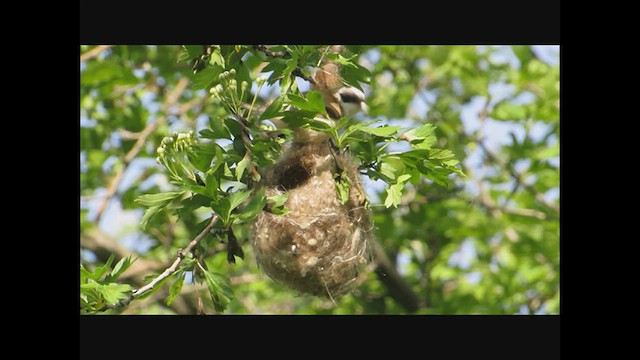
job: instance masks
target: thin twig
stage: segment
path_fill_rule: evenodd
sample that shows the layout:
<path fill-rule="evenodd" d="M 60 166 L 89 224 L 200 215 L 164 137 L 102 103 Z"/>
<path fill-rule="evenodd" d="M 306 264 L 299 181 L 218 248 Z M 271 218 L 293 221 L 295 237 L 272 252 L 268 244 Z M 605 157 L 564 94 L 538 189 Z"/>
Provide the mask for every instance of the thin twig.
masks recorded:
<path fill-rule="evenodd" d="M 199 234 L 188 244 L 186 248 L 179 250 L 176 258 L 170 267 L 169 267 L 162 273 L 146 285 L 136 290 L 127 298 L 113 305 L 106 306 L 100 310 L 102 311 L 119 307 L 123 307 L 127 305 L 136 298 L 153 289 L 154 286 L 174 273 L 186 255 L 208 234 L 219 219 L 218 215 L 214 215 L 207 226 L 203 230 L 203 231 Z"/>
<path fill-rule="evenodd" d="M 557 213 L 559 213 L 559 208 L 554 204 L 547 201 L 541 193 L 534 189 L 532 185 L 526 184 L 524 180 L 524 175 L 516 171 L 512 163 L 503 161 L 493 152 L 487 146 L 484 141 L 484 137 L 481 132 L 482 127 L 490 114 L 490 103 L 491 99 L 489 96 L 483 107 L 479 113 L 479 120 L 480 124 L 476 141 L 488 159 L 509 172 L 510 176 L 515 180 L 517 186 L 521 186 L 535 198 L 535 200 Z"/>
<path fill-rule="evenodd" d="M 80 62 L 83 62 L 96 57 L 106 50 L 112 47 L 114 45 L 100 45 L 80 55 Z"/>
<path fill-rule="evenodd" d="M 134 145 L 124 157 L 122 165 L 118 169 L 116 173 L 107 186 L 107 191 L 104 199 L 98 208 L 93 222 L 99 223 L 102 216 L 107 206 L 111 199 L 115 194 L 126 169 L 132 160 L 139 154 L 147 139 L 159 125 L 163 124 L 170 115 L 164 115 L 154 122 L 149 124 L 140 132 Z M 186 78 L 181 78 L 171 93 L 167 95 L 165 106 L 166 113 L 175 104 L 185 90 L 189 80 Z M 182 106 L 178 110 L 178 115 L 186 112 L 189 108 Z"/>
<path fill-rule="evenodd" d="M 503 168 L 505 168 L 514 179 L 517 182 L 528 192 L 533 196 L 534 196 L 535 200 L 557 213 L 559 213 L 559 208 L 554 204 L 547 201 L 542 194 L 535 189 L 532 185 L 525 183 L 523 174 L 518 173 L 510 163 L 502 161 L 499 157 L 488 148 L 482 139 L 478 139 L 477 143 L 481 148 L 489 160 L 490 160 L 497 164 Z"/>
<path fill-rule="evenodd" d="M 291 56 L 288 52 L 284 51 L 275 51 L 271 50 L 268 46 L 264 45 L 254 45 L 253 48 L 262 52 L 268 56 L 270 57 L 287 59 L 291 57 Z"/>
<path fill-rule="evenodd" d="M 285 51 L 275 51 L 271 50 L 268 46 L 264 45 L 254 45 L 253 48 L 264 53 L 266 55 L 270 57 L 285 59 L 291 58 L 291 54 Z M 314 85 L 316 84 L 315 80 L 311 77 L 305 75 L 300 67 L 296 67 L 291 74 L 301 78 L 310 83 Z"/>

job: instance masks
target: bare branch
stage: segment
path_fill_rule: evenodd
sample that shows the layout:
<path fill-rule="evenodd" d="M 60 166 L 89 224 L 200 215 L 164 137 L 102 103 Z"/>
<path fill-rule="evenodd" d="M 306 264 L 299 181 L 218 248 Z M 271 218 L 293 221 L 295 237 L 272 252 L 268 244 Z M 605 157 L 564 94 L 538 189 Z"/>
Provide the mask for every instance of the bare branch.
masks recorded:
<path fill-rule="evenodd" d="M 213 215 L 208 225 L 204 228 L 202 232 L 195 237 L 184 249 L 180 249 L 176 258 L 170 267 L 169 267 L 162 273 L 146 285 L 136 290 L 127 298 L 113 305 L 106 306 L 100 310 L 102 311 L 119 307 L 123 307 L 127 305 L 136 298 L 139 297 L 152 289 L 157 284 L 171 275 L 176 271 L 179 265 L 187 254 L 208 234 L 219 219 L 218 215 Z"/>
<path fill-rule="evenodd" d="M 107 191 L 104 199 L 98 208 L 93 222 L 99 223 L 102 216 L 107 206 L 111 199 L 115 194 L 125 171 L 132 160 L 138 155 L 148 138 L 158 126 L 166 122 L 168 115 L 164 115 L 151 124 L 149 124 L 139 133 L 135 144 L 124 157 L 122 165 L 118 169 L 116 173 L 107 186 Z M 188 84 L 189 80 L 184 77 L 180 79 L 171 93 L 167 95 L 165 105 L 165 112 L 168 112 L 171 107 L 177 102 Z M 186 112 L 189 108 L 181 105 L 178 110 L 178 115 Z M 189 104 L 196 104 L 197 102 L 189 102 Z"/>
<path fill-rule="evenodd" d="M 393 264 L 382 247 L 377 241 L 372 241 L 373 252 L 377 266 L 375 271 L 382 284 L 383 282 L 389 291 L 389 295 L 409 312 L 414 312 L 424 305 L 419 297 L 403 279 L 401 275 L 396 270 Z"/>
<path fill-rule="evenodd" d="M 264 45 L 254 45 L 253 48 L 262 52 L 268 56 L 278 58 L 282 58 L 286 59 L 291 57 L 291 56 L 288 52 L 284 51 L 275 51 L 271 50 L 268 46 Z"/>
<path fill-rule="evenodd" d="M 97 257 L 98 261 L 104 263 L 113 253 L 118 258 L 123 258 L 131 255 L 131 251 L 122 246 L 119 242 L 96 228 L 83 233 L 80 240 L 82 248 L 92 251 Z M 132 284 L 141 287 L 145 285 L 144 276 L 150 273 L 158 271 L 163 268 L 163 264 L 159 262 L 138 257 L 125 272 L 121 275 L 120 280 L 126 280 Z M 191 314 L 196 312 L 196 299 L 192 297 L 180 296 L 168 307 L 178 314 Z M 152 296 L 134 304 L 127 306 L 125 313 L 130 313 L 137 308 L 142 307 L 157 300 L 167 295 L 166 291 L 161 290 Z M 161 304 L 167 306 L 163 301 Z"/>
<path fill-rule="evenodd" d="M 112 45 L 100 45 L 80 55 L 80 62 L 84 62 L 88 60 L 96 57 L 106 50 L 112 47 Z"/>

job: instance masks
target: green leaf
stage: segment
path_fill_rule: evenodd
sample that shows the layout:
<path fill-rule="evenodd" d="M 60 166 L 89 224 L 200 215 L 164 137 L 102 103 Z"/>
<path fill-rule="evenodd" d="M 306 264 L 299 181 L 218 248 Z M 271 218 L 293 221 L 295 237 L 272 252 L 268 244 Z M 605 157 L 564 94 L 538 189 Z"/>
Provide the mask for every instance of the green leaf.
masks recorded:
<path fill-rule="evenodd" d="M 282 107 L 284 103 L 283 100 L 284 99 L 276 98 L 265 110 L 260 116 L 260 119 L 263 120 L 269 119 L 280 116 L 283 114 Z"/>
<path fill-rule="evenodd" d="M 176 191 L 172 192 L 168 192 L 152 194 L 145 194 L 138 197 L 135 202 L 145 207 L 162 207 L 167 205 L 173 201 L 176 198 L 180 196 L 185 192 L 182 191 Z"/>
<path fill-rule="evenodd" d="M 284 70 L 286 66 L 281 60 L 274 59 L 274 60 L 269 62 L 262 70 L 261 72 L 264 73 L 272 72 L 267 81 L 269 84 L 273 84 L 276 80 L 277 78 L 281 77 Z"/>
<path fill-rule="evenodd" d="M 283 194 L 271 196 L 267 197 L 268 201 L 268 211 L 276 215 L 284 215 L 289 214 L 291 210 L 285 207 L 285 204 L 288 198 L 288 193 L 283 193 Z"/>
<path fill-rule="evenodd" d="M 326 114 L 325 106 L 321 96 L 320 92 L 316 91 L 310 91 L 306 94 L 306 98 L 298 95 L 292 94 L 288 95 L 288 103 L 300 109 L 301 110 L 305 110 L 315 114 Z"/>
<path fill-rule="evenodd" d="M 385 200 L 384 204 L 386 208 L 390 208 L 392 206 L 397 207 L 397 206 L 401 201 L 402 190 L 402 186 L 398 187 L 398 186 L 399 185 L 396 184 L 387 186 L 386 190 L 387 196 Z"/>
<path fill-rule="evenodd" d="M 184 272 L 178 273 L 178 277 L 171 286 L 169 290 L 169 293 L 166 299 L 166 303 L 169 307 L 175 300 L 180 293 L 181 289 L 182 289 L 183 285 L 186 275 Z"/>
<path fill-rule="evenodd" d="M 225 68 L 225 60 L 219 48 L 217 48 L 211 53 L 210 64 L 214 65 L 215 64 L 219 65 L 221 68 Z"/>
<path fill-rule="evenodd" d="M 411 177 L 410 173 L 399 176 L 395 184 L 387 186 L 386 193 L 387 191 L 387 196 L 384 204 L 386 208 L 390 208 L 391 206 L 396 207 L 401 201 L 402 192 L 405 184 Z"/>
<path fill-rule="evenodd" d="M 492 118 L 498 120 L 525 120 L 528 116 L 528 107 L 524 105 L 515 104 L 508 102 L 500 102 L 494 109 L 492 113 Z"/>
<path fill-rule="evenodd" d="M 389 177 L 391 180 L 395 179 L 399 176 L 405 172 L 406 166 L 401 157 L 394 155 L 385 156 L 381 164 L 380 169 L 382 174 Z"/>
<path fill-rule="evenodd" d="M 102 276 L 108 272 L 114 259 L 115 259 L 115 254 L 112 253 L 107 260 L 102 266 L 98 267 L 95 269 L 91 278 L 97 281 L 102 278 Z"/>
<path fill-rule="evenodd" d="M 127 294 L 133 290 L 133 289 L 129 284 L 124 284 L 108 283 L 110 284 L 103 285 L 97 288 L 97 289 L 101 294 L 106 302 L 110 304 L 114 304 L 123 299 L 127 298 L 131 294 Z"/>
<path fill-rule="evenodd" d="M 233 297 L 233 291 L 231 287 L 229 279 L 225 276 L 221 274 L 209 271 L 205 271 L 205 277 L 206 281 L 213 303 L 215 310 L 219 312 L 223 312 L 227 307 Z"/>
<path fill-rule="evenodd" d="M 252 219 L 260 213 L 264 208 L 267 203 L 267 199 L 264 195 L 264 187 L 255 194 L 249 202 L 242 210 L 238 217 L 240 220 L 247 221 Z"/>
<path fill-rule="evenodd" d="M 444 149 L 431 149 L 429 152 L 429 160 L 437 160 L 435 159 L 442 160 L 447 160 L 455 158 L 455 156 L 450 150 Z"/>
<path fill-rule="evenodd" d="M 250 160 L 246 153 L 245 155 L 240 162 L 238 162 L 235 170 L 236 176 L 236 181 L 240 181 L 246 169 L 249 166 L 250 162 Z"/>
<path fill-rule="evenodd" d="M 399 129 L 402 127 L 398 126 L 381 126 L 383 127 L 371 128 L 367 127 L 359 128 L 358 131 L 359 131 L 371 134 L 376 136 L 383 137 L 390 137 L 395 134 L 396 134 Z"/>
<path fill-rule="evenodd" d="M 228 198 L 230 202 L 230 211 L 234 210 L 237 207 L 245 201 L 250 195 L 251 191 L 245 190 L 239 190 L 230 194 Z"/>
<path fill-rule="evenodd" d="M 351 181 L 344 170 L 341 174 L 335 174 L 336 182 L 336 187 L 338 195 L 338 198 L 341 204 L 345 204 L 349 199 Z"/>
<path fill-rule="evenodd" d="M 425 124 L 419 127 L 408 131 L 400 135 L 398 138 L 402 140 L 408 141 L 413 148 L 418 149 L 430 149 L 435 142 L 436 138 L 433 134 L 436 127 L 431 124 Z"/>
<path fill-rule="evenodd" d="M 232 136 L 229 129 L 226 125 L 223 118 L 218 117 L 214 118 L 209 118 L 209 129 L 204 129 L 199 132 L 202 137 L 216 140 L 219 139 L 227 139 L 231 140 Z"/>
<path fill-rule="evenodd" d="M 130 265 L 132 264 L 131 257 L 132 256 L 127 256 L 126 258 L 122 258 L 115 266 L 111 272 L 109 276 L 109 281 L 117 279 L 123 272 L 127 270 Z"/>
<path fill-rule="evenodd" d="M 141 229 L 146 230 L 150 219 L 165 208 L 161 206 L 153 206 L 146 209 L 143 216 L 141 220 Z"/>
<path fill-rule="evenodd" d="M 291 54 L 293 56 L 285 61 L 286 66 L 284 70 L 283 71 L 283 75 L 286 77 L 284 78 L 289 77 L 290 74 L 295 70 L 298 65 L 298 54 L 295 52 Z"/>
<path fill-rule="evenodd" d="M 227 225 L 229 221 L 231 212 L 231 206 L 230 202 L 229 197 L 225 197 L 220 199 L 216 202 L 211 202 L 211 208 L 219 215 L 221 220 L 222 220 L 223 224 Z"/>
<path fill-rule="evenodd" d="M 182 45 L 183 49 L 185 50 L 187 54 L 189 59 L 194 59 L 200 57 L 203 53 L 203 49 L 202 45 Z"/>
<path fill-rule="evenodd" d="M 192 84 L 191 88 L 194 90 L 205 89 L 209 87 L 218 77 L 218 75 L 222 72 L 223 68 L 220 66 L 210 66 L 192 75 Z"/>
<path fill-rule="evenodd" d="M 217 190 L 219 186 L 218 180 L 214 171 L 213 171 L 206 173 L 205 182 L 206 196 L 210 197 L 212 199 L 216 199 L 217 191 Z"/>

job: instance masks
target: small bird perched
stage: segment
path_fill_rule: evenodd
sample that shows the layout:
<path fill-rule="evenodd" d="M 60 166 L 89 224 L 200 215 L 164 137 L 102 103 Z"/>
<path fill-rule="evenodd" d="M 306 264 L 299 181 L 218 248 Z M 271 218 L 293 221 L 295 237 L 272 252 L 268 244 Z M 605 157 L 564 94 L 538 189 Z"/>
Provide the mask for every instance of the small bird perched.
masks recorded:
<path fill-rule="evenodd" d="M 335 120 L 345 116 L 352 116 L 361 111 L 367 112 L 367 108 L 364 102 L 365 97 L 363 92 L 356 88 L 349 86 L 345 87 L 343 84 L 339 74 L 339 65 L 334 62 L 325 62 L 321 69 L 316 72 L 313 77 L 315 83 L 310 89 L 319 91 L 322 95 L 326 110 L 330 118 Z M 332 46 L 332 51 L 337 52 L 342 49 L 334 49 Z"/>

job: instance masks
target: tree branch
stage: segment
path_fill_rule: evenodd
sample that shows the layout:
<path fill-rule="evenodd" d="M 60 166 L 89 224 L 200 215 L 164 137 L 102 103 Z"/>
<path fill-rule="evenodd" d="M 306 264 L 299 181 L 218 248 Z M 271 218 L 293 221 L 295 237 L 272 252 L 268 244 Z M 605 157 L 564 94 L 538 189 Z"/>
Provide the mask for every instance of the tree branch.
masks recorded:
<path fill-rule="evenodd" d="M 391 297 L 409 312 L 414 312 L 424 305 L 418 296 L 404 280 L 400 274 L 396 271 L 395 267 L 380 244 L 376 240 L 372 241 L 373 252 L 377 266 L 375 272 L 382 283 L 384 283 L 388 290 Z"/>
<path fill-rule="evenodd" d="M 264 45 L 254 45 L 253 47 L 254 49 L 262 52 L 266 55 L 270 57 L 285 59 L 291 58 L 291 54 L 285 51 L 275 51 L 271 50 L 268 46 Z M 303 73 L 300 67 L 296 67 L 291 74 L 301 78 L 310 83 L 314 85 L 316 84 L 315 80 L 311 77 L 308 76 Z"/>
<path fill-rule="evenodd" d="M 84 62 L 88 60 L 96 57 L 106 50 L 112 47 L 112 45 L 100 45 L 80 55 L 80 62 Z"/>
<path fill-rule="evenodd" d="M 111 199 L 115 194 L 126 169 L 132 160 L 138 155 L 148 138 L 158 126 L 166 122 L 168 115 L 164 115 L 151 124 L 149 124 L 139 133 L 135 144 L 123 158 L 123 162 L 107 186 L 107 192 L 96 213 L 94 220 L 95 223 L 99 223 L 106 208 Z M 179 81 L 171 93 L 167 95 L 164 108 L 166 113 L 176 103 L 188 85 L 189 80 L 183 77 Z M 181 106 L 178 110 L 178 115 L 186 112 L 188 108 Z M 193 104 L 191 101 L 189 104 Z"/>
<path fill-rule="evenodd" d="M 533 196 L 535 200 L 539 202 L 556 213 L 559 213 L 559 208 L 554 204 L 547 201 L 541 193 L 536 190 L 530 185 L 525 183 L 523 174 L 518 173 L 515 169 L 512 163 L 503 161 L 487 147 L 484 141 L 484 137 L 481 132 L 482 127 L 491 112 L 489 110 L 491 98 L 489 96 L 485 104 L 479 113 L 479 120 L 480 124 L 477 135 L 475 140 L 487 157 L 488 159 L 509 172 L 510 176 L 516 181 L 516 186 L 520 185 Z"/>
<path fill-rule="evenodd" d="M 547 201 L 542 194 L 533 188 L 533 186 L 525 183 L 523 174 L 518 173 L 515 169 L 511 163 L 505 162 L 500 160 L 495 153 L 492 152 L 486 145 L 482 139 L 478 139 L 477 142 L 478 144 L 486 155 L 488 159 L 497 164 L 501 167 L 507 170 L 517 183 L 518 183 L 538 201 L 546 207 L 552 210 L 557 213 L 559 213 L 559 208 L 554 204 Z"/>
<path fill-rule="evenodd" d="M 187 253 L 191 252 L 194 247 L 208 234 L 219 219 L 218 215 L 213 215 L 208 225 L 204 228 L 202 232 L 198 235 L 188 244 L 186 248 L 179 250 L 176 258 L 172 264 L 161 274 L 146 285 L 136 290 L 127 298 L 113 305 L 106 306 L 99 311 L 103 311 L 119 307 L 123 307 L 127 305 L 136 298 L 139 297 L 152 289 L 157 284 L 171 275 L 175 272 Z"/>
<path fill-rule="evenodd" d="M 129 256 L 131 252 L 110 236 L 97 229 L 93 229 L 83 233 L 80 240 L 82 248 L 92 251 L 96 256 L 99 262 L 105 263 L 112 254 L 116 254 L 116 259 Z M 144 277 L 151 272 L 155 272 L 163 268 L 163 264 L 157 261 L 148 260 L 139 256 L 121 276 L 119 280 L 126 280 L 132 284 L 141 287 L 145 285 Z M 160 303 L 169 308 L 178 314 L 192 314 L 196 312 L 196 299 L 191 297 L 179 296 L 171 305 L 167 305 L 163 302 Z M 160 290 L 156 294 L 133 305 L 128 306 L 126 312 L 129 313 L 137 307 L 152 302 L 161 297 L 166 297 L 167 292 Z"/>

